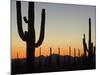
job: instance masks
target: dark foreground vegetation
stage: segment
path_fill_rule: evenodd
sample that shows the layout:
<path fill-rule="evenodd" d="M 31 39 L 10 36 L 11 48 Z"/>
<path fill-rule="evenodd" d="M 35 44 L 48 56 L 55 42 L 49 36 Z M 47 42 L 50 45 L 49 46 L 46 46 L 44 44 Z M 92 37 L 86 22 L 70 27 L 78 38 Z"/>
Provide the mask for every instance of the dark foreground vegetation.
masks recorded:
<path fill-rule="evenodd" d="M 46 57 L 45 56 L 35 57 L 35 62 L 33 62 L 33 67 L 31 71 L 32 72 L 28 72 L 27 67 L 26 59 L 12 59 L 12 74 L 17 74 L 30 73 L 34 73 L 49 72 L 64 71 L 81 70 L 94 69 L 96 68 L 95 60 L 95 57 L 92 58 L 91 63 L 88 58 L 89 57 L 86 57 L 83 55 L 79 57 L 65 56 L 60 56 L 56 54 L 53 54 L 53 55 Z"/>

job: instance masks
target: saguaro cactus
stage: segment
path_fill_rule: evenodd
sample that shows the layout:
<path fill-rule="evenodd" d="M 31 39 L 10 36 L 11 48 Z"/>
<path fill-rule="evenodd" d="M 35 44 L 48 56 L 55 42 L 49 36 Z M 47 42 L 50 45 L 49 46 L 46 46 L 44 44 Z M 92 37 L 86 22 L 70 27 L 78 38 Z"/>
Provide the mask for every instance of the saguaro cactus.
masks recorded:
<path fill-rule="evenodd" d="M 74 64 L 76 64 L 76 49 L 74 47 Z"/>
<path fill-rule="evenodd" d="M 74 47 L 74 57 L 76 57 L 76 49 Z"/>
<path fill-rule="evenodd" d="M 71 56 L 71 47 L 69 45 L 69 56 Z"/>
<path fill-rule="evenodd" d="M 52 48 L 50 48 L 50 52 L 49 59 L 49 64 L 51 64 L 52 60 Z"/>
<path fill-rule="evenodd" d="M 60 63 L 60 48 L 58 48 L 58 53 L 57 62 L 58 67 Z"/>
<path fill-rule="evenodd" d="M 83 44 L 84 52 L 84 56 L 86 56 L 87 46 L 86 42 L 85 41 L 85 33 L 83 39 Z"/>
<path fill-rule="evenodd" d="M 42 43 L 44 39 L 45 31 L 45 9 L 42 9 L 41 20 L 41 25 L 40 36 L 38 41 L 36 44 L 36 39 L 34 25 L 34 2 L 29 2 L 28 9 L 28 18 L 27 20 L 26 16 L 23 18 L 26 24 L 27 22 L 28 26 L 28 31 L 25 31 L 24 33 L 22 26 L 22 22 L 21 7 L 21 1 L 16 1 L 17 16 L 17 21 L 18 33 L 21 39 L 26 42 L 27 47 L 26 50 L 26 58 L 28 66 L 29 69 L 30 67 L 29 71 L 30 70 L 32 69 L 30 68 L 32 65 L 34 58 L 35 52 L 35 48 L 39 47 Z"/>
<path fill-rule="evenodd" d="M 71 47 L 69 45 L 69 56 L 68 61 L 68 65 L 71 65 Z"/>
<path fill-rule="evenodd" d="M 93 55 L 94 46 L 93 48 L 93 43 L 91 41 L 91 18 L 89 18 L 89 38 L 88 43 L 88 47 L 87 49 L 87 45 L 85 41 L 85 33 L 84 35 L 83 42 L 84 52 L 86 56 L 86 50 L 88 53 L 88 58 L 90 63 Z"/>
<path fill-rule="evenodd" d="M 89 45 L 88 50 L 89 60 L 91 61 L 92 54 L 93 50 L 93 43 L 91 41 L 91 18 L 89 18 L 89 36 L 88 47 Z"/>
<path fill-rule="evenodd" d="M 66 53 L 64 52 L 64 61 L 63 61 L 64 62 L 63 65 L 65 66 L 66 65 Z M 64 50 L 65 51 L 65 50 Z"/>

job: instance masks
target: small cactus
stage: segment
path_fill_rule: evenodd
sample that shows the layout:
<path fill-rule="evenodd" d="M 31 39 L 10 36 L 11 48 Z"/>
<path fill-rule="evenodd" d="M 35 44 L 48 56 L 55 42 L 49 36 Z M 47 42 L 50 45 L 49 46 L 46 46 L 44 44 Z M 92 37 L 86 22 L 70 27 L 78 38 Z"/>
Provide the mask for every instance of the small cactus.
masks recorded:
<path fill-rule="evenodd" d="M 69 56 L 71 56 L 71 47 L 69 47 Z"/>
<path fill-rule="evenodd" d="M 49 64 L 53 63 L 52 62 L 52 48 L 50 48 L 50 52 L 49 59 Z"/>
<path fill-rule="evenodd" d="M 83 44 L 84 52 L 84 56 L 86 56 L 87 46 L 86 42 L 85 41 L 85 33 L 83 39 Z"/>
<path fill-rule="evenodd" d="M 74 57 L 76 57 L 76 49 L 74 47 Z"/>
<path fill-rule="evenodd" d="M 74 47 L 74 64 L 76 64 L 76 49 Z"/>
<path fill-rule="evenodd" d="M 71 47 L 69 45 L 69 53 L 68 64 L 71 65 Z"/>
<path fill-rule="evenodd" d="M 58 52 L 57 63 L 58 67 L 60 64 L 60 48 L 58 48 Z"/>

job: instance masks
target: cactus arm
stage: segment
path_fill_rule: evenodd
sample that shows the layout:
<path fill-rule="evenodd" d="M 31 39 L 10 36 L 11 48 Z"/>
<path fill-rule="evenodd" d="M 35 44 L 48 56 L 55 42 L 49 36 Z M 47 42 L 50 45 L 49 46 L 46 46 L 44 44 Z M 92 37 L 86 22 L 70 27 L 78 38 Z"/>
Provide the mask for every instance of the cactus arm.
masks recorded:
<path fill-rule="evenodd" d="M 16 3 L 17 9 L 16 7 L 17 11 L 17 21 L 18 29 L 18 33 L 22 40 L 25 41 L 25 35 L 22 28 L 22 21 L 21 8 L 21 3 L 22 2 L 18 1 Z"/>
<path fill-rule="evenodd" d="M 36 47 L 40 46 L 44 39 L 45 31 L 45 9 L 42 9 L 41 21 L 41 25 L 40 36 L 38 41 L 35 45 L 35 47 Z"/>
<path fill-rule="evenodd" d="M 27 22 L 28 24 L 28 21 L 26 17 L 27 16 L 23 17 L 23 18 L 26 24 Z"/>

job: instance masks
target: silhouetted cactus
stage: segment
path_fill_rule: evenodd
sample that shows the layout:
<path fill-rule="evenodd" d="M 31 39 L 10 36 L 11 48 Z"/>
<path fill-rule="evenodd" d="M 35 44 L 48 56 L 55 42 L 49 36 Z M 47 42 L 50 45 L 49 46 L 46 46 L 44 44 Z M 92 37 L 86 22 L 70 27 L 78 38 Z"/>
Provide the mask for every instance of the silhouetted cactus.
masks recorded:
<path fill-rule="evenodd" d="M 80 49 L 78 49 L 78 58 L 79 56 L 78 60 L 78 64 L 81 64 L 80 59 Z"/>
<path fill-rule="evenodd" d="M 85 33 L 83 39 L 83 44 L 84 52 L 84 56 L 86 56 L 87 46 L 86 42 L 85 41 Z"/>
<path fill-rule="evenodd" d="M 68 64 L 71 65 L 71 47 L 69 45 L 69 53 Z"/>
<path fill-rule="evenodd" d="M 69 45 L 69 56 L 71 56 L 71 47 Z"/>
<path fill-rule="evenodd" d="M 15 64 L 17 65 L 17 69 L 19 67 L 21 63 L 19 59 L 19 55 L 17 51 L 17 55 L 16 53 L 17 57 L 16 58 L 16 63 Z"/>
<path fill-rule="evenodd" d="M 58 48 L 58 54 L 60 57 L 60 48 Z"/>
<path fill-rule="evenodd" d="M 64 53 L 64 66 L 66 66 L 66 55 Z"/>
<path fill-rule="evenodd" d="M 57 63 L 58 67 L 60 64 L 60 48 L 58 48 L 58 52 Z"/>
<path fill-rule="evenodd" d="M 76 49 L 74 47 L 74 64 L 76 64 Z"/>
<path fill-rule="evenodd" d="M 76 57 L 76 49 L 74 47 L 74 57 Z"/>
<path fill-rule="evenodd" d="M 87 49 L 87 45 L 85 41 L 85 35 L 84 33 L 83 43 L 84 53 L 86 57 L 86 50 L 88 53 L 88 57 L 90 64 L 91 62 L 91 60 L 93 56 L 93 47 L 94 49 L 93 44 L 91 41 L 91 18 L 89 18 L 89 38 L 88 43 L 88 47 Z"/>
<path fill-rule="evenodd" d="M 28 9 L 28 18 L 26 18 L 26 16 L 23 18 L 26 24 L 27 22 L 28 26 L 28 31 L 25 31 L 24 33 L 22 26 L 22 22 L 21 7 L 21 1 L 16 1 L 17 16 L 17 22 L 18 32 L 21 39 L 26 42 L 27 46 L 26 51 L 26 56 L 28 71 L 29 71 L 33 70 L 32 69 L 31 70 L 34 59 L 35 53 L 35 48 L 39 47 L 42 43 L 44 39 L 45 31 L 45 9 L 42 9 L 41 21 L 41 25 L 40 36 L 38 41 L 36 44 L 36 39 L 34 25 L 34 2 L 29 2 Z"/>
<path fill-rule="evenodd" d="M 89 35 L 88 46 L 90 47 L 88 47 L 90 51 L 91 49 L 91 18 L 89 18 Z"/>
<path fill-rule="evenodd" d="M 49 64 L 53 63 L 52 62 L 52 48 L 50 48 L 50 52 L 49 59 Z"/>
<path fill-rule="evenodd" d="M 50 56 L 52 56 L 52 48 L 50 48 Z"/>

